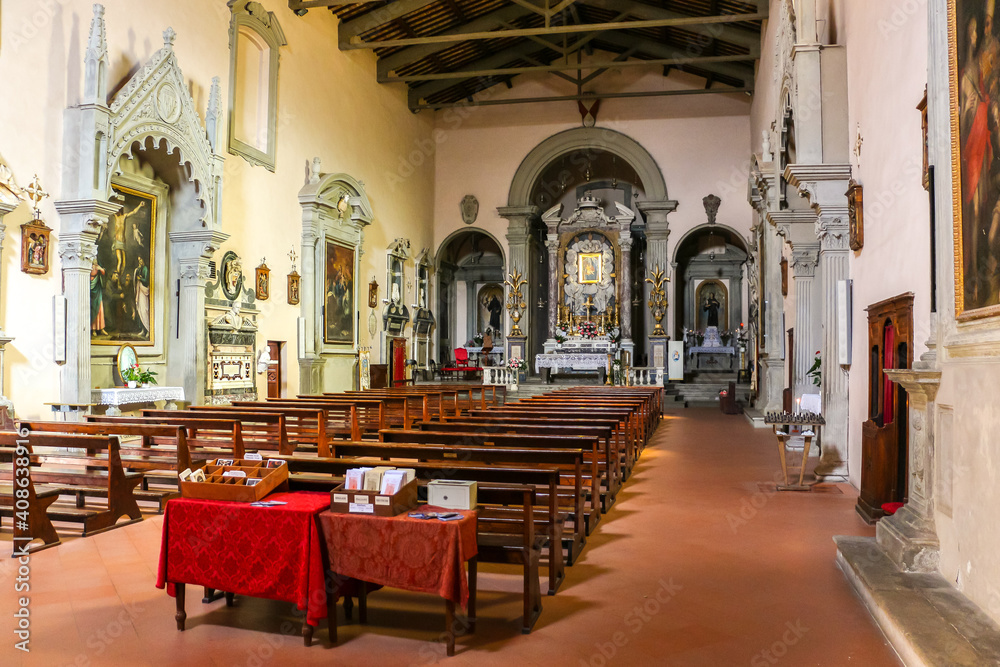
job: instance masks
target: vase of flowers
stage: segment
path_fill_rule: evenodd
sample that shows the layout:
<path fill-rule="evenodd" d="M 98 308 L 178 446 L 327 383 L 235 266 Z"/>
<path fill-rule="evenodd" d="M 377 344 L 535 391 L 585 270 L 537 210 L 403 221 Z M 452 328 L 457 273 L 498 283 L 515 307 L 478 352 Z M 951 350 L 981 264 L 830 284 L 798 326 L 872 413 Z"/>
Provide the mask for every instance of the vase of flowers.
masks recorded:
<path fill-rule="evenodd" d="M 155 378 L 156 372 L 150 369 L 142 370 L 138 364 L 134 364 L 122 371 L 122 377 L 129 388 L 135 388 L 140 385 L 144 387 L 157 383 Z"/>
<path fill-rule="evenodd" d="M 584 338 L 589 339 L 594 339 L 597 335 L 597 328 L 594 322 L 590 321 L 584 321 L 579 326 L 579 335 Z"/>
<path fill-rule="evenodd" d="M 484 339 L 482 332 L 475 334 L 473 338 L 474 346 L 478 347 L 482 347 Z"/>
<path fill-rule="evenodd" d="M 564 342 L 569 339 L 567 333 L 563 329 L 557 328 L 555 331 L 554 338 L 556 341 L 558 348 Z"/>
<path fill-rule="evenodd" d="M 526 372 L 527 365 L 526 361 L 518 357 L 511 357 L 507 363 L 507 367 L 516 372 L 517 376 L 517 382 L 522 384 L 526 379 Z"/>

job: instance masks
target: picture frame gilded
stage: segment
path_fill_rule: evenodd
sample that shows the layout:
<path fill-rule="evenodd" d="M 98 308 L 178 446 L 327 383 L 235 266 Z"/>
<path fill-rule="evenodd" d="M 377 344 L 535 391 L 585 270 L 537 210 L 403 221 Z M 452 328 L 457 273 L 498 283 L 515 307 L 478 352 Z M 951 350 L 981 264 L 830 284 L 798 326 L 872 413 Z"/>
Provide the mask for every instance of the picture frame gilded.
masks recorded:
<path fill-rule="evenodd" d="M 43 275 L 49 271 L 49 250 L 51 229 L 42 220 L 38 219 L 21 225 L 21 271 L 27 274 Z"/>
<path fill-rule="evenodd" d="M 270 277 L 269 279 L 270 270 L 265 261 L 262 260 L 261 264 L 255 268 L 255 296 L 257 300 L 264 301 L 268 299 L 270 294 Z"/>
<path fill-rule="evenodd" d="M 959 322 L 1000 315 L 1000 187 L 997 183 L 1000 170 L 989 157 L 1000 112 L 996 96 L 1000 73 L 994 66 L 995 56 L 1000 50 L 1000 40 L 994 27 L 993 4 L 970 0 L 948 0 L 948 24 L 952 181 L 955 317 Z"/>
<path fill-rule="evenodd" d="M 581 253 L 578 257 L 578 283 L 583 284 L 599 284 L 602 280 L 602 257 L 602 253 Z"/>
<path fill-rule="evenodd" d="M 864 240 L 863 197 L 863 187 L 852 179 L 849 183 L 849 187 L 846 193 L 848 204 L 849 232 L 849 247 L 854 251 L 859 251 L 863 248 Z"/>
<path fill-rule="evenodd" d="M 294 269 L 287 277 L 287 303 L 290 305 L 298 305 L 300 302 L 300 276 Z"/>
<path fill-rule="evenodd" d="M 355 248 L 338 243 L 328 238 L 326 242 L 326 257 L 324 279 L 324 306 L 323 310 L 324 320 L 324 342 L 330 344 L 354 344 L 355 330 Z"/>
<path fill-rule="evenodd" d="M 114 372 L 116 380 L 123 385 L 128 384 L 122 374 L 122 370 L 138 363 L 138 356 L 134 347 L 129 344 L 124 344 L 120 346 L 115 358 L 115 367 Z"/>

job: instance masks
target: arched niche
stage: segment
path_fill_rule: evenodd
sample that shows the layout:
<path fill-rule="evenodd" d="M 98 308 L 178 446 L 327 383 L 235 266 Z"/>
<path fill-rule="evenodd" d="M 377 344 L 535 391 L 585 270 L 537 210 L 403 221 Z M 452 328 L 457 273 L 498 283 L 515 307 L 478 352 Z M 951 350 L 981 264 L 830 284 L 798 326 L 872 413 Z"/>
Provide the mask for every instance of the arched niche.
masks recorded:
<path fill-rule="evenodd" d="M 220 110 L 218 77 L 212 79 L 205 126 L 201 122 L 172 48 L 177 34 L 169 27 L 163 33 L 163 46 L 131 76 L 112 98 L 108 99 L 108 55 L 103 6 L 95 5 L 84 60 L 84 96 L 79 105 L 67 109 L 64 152 L 80 159 L 66 161 L 62 196 L 55 204 L 60 215 L 59 248 L 66 304 L 66 362 L 62 370 L 61 399 L 70 403 L 91 401 L 90 274 L 97 257 L 97 243 L 111 216 L 121 214 L 122 205 L 113 188 L 113 181 L 130 180 L 129 170 L 122 167 L 138 157 L 154 153 L 169 156 L 194 198 L 188 214 L 171 221 L 160 252 L 167 253 L 176 266 L 165 282 L 180 281 L 178 320 L 189 324 L 177 330 L 170 365 L 182 370 L 176 381 L 184 387 L 186 401 L 200 401 L 204 390 L 206 372 L 204 287 L 208 279 L 210 259 L 228 235 L 221 232 L 220 204 L 223 157 L 217 153 L 216 132 Z"/>
<path fill-rule="evenodd" d="M 726 313 L 720 313 L 720 329 L 733 329 L 745 322 L 743 290 L 748 254 L 746 241 L 740 233 L 727 225 L 706 223 L 690 230 L 684 234 L 675 247 L 673 256 L 674 276 L 674 323 L 675 335 L 682 338 L 684 329 L 700 329 L 704 319 L 702 308 L 701 286 L 707 281 L 715 281 L 724 286 L 727 294 Z M 715 250 L 703 245 L 703 240 L 712 238 Z"/>
<path fill-rule="evenodd" d="M 354 361 L 360 335 L 359 327 L 367 325 L 358 321 L 362 283 L 367 289 L 367 281 L 360 274 L 360 260 L 363 253 L 364 230 L 373 220 L 372 206 L 362 183 L 350 175 L 342 173 L 322 174 L 319 157 L 312 161 L 308 181 L 299 192 L 298 199 L 302 209 L 302 266 L 299 337 L 300 392 L 308 393 L 353 387 Z M 340 327 L 330 335 L 330 319 L 326 318 L 328 292 L 336 291 L 339 297 L 346 287 L 351 305 L 347 312 L 352 321 L 348 334 Z M 339 304 L 330 303 L 340 318 L 343 298 Z M 338 290 L 327 289 L 327 283 L 336 280 Z M 336 276 L 329 268 L 336 268 Z"/>

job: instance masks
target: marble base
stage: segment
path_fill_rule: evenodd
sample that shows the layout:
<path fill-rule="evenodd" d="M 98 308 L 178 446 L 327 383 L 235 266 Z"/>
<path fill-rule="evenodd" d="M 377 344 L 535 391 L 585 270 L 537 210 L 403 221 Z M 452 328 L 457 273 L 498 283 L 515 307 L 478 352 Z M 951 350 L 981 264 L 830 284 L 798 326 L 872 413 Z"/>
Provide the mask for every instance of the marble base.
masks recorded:
<path fill-rule="evenodd" d="M 876 542 L 897 568 L 904 572 L 925 573 L 937 573 L 940 558 L 939 541 L 932 525 L 907 505 L 893 515 L 882 518 L 876 526 Z"/>

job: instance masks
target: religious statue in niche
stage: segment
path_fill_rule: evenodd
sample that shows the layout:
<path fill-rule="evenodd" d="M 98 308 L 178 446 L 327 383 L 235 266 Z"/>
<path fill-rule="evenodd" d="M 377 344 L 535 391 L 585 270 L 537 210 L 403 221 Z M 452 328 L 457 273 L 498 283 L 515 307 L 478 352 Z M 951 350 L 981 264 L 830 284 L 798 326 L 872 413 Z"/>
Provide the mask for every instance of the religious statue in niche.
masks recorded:
<path fill-rule="evenodd" d="M 1000 41 L 994 29 L 995 5 L 994 0 L 950 0 L 948 4 L 951 63 L 949 70 L 952 92 L 951 109 L 954 176 L 953 181 L 955 209 L 954 221 L 956 316 L 967 314 L 972 317 L 1000 314 L 1000 184 L 1000 165 L 990 157 L 993 145 L 1000 140 L 1000 107 L 995 100 L 999 73 L 995 66 L 1000 53 Z"/>
<path fill-rule="evenodd" d="M 294 248 L 288 254 L 291 261 L 291 271 L 287 277 L 287 303 L 290 305 L 297 305 L 300 301 L 300 276 L 296 269 L 296 254 Z"/>
<path fill-rule="evenodd" d="M 339 343 L 354 344 L 354 281 L 355 249 L 326 240 L 326 260 L 325 275 L 324 340 L 328 343 Z"/>
<path fill-rule="evenodd" d="M 124 342 L 140 345 L 153 345 L 152 320 L 156 294 L 154 281 L 155 229 L 157 210 L 157 199 L 155 195 L 115 184 L 113 189 L 122 205 L 121 209 L 110 217 L 97 240 L 97 256 L 91 271 L 91 341 L 99 345 L 119 345 Z"/>
<path fill-rule="evenodd" d="M 602 253 L 581 253 L 578 260 L 579 266 L 578 282 L 582 284 L 596 284 L 601 282 L 602 276 Z"/>
<path fill-rule="evenodd" d="M 708 327 L 719 327 L 719 310 L 721 305 L 716 297 L 714 292 L 709 292 L 708 296 L 705 301 L 703 308 L 707 314 L 706 321 Z"/>
<path fill-rule="evenodd" d="M 256 299 L 263 301 L 269 299 L 269 276 L 270 270 L 266 263 L 266 258 L 261 263 L 255 270 L 255 293 Z"/>
<path fill-rule="evenodd" d="M 728 300 L 726 286 L 718 280 L 709 280 L 700 284 L 697 289 L 696 302 L 698 304 L 696 316 L 697 322 L 696 328 L 702 330 L 708 327 L 716 327 L 720 329 L 728 328 L 728 319 L 727 314 Z"/>
<path fill-rule="evenodd" d="M 243 276 L 241 259 L 232 251 L 227 251 L 223 258 L 221 266 L 221 273 L 222 279 L 221 284 L 223 292 L 227 299 L 234 300 L 238 298 L 243 286 Z"/>

